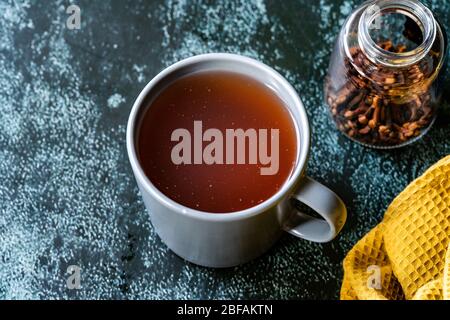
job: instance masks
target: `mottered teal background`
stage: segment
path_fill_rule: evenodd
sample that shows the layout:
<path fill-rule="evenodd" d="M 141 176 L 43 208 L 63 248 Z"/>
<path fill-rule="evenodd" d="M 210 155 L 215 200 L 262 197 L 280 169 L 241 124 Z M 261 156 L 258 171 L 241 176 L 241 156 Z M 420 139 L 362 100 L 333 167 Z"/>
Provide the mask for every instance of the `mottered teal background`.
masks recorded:
<path fill-rule="evenodd" d="M 387 206 L 398 193 L 433 163 L 450 153 L 450 118 L 446 101 L 443 105 L 437 124 L 424 139 L 410 147 L 398 151 L 384 152 L 367 149 L 346 139 L 334 128 L 322 97 L 322 86 L 334 40 L 344 20 L 360 2 L 346 0 L 238 1 L 62 1 L 0 0 L 0 299 L 48 298 L 185 299 L 270 299 L 338 299 L 343 274 L 342 261 L 346 253 L 360 238 L 380 221 Z M 206 52 L 230 52 L 250 56 L 272 66 L 288 79 L 301 95 L 311 121 L 313 139 L 308 174 L 338 192 L 348 205 L 349 219 L 341 235 L 331 244 L 316 244 L 286 236 L 263 257 L 240 267 L 223 270 L 206 269 L 185 262 L 168 250 L 155 233 L 141 199 L 127 158 L 125 142 L 126 122 L 134 100 L 148 81 L 164 68 L 183 58 Z M 426 1 L 448 29 L 450 20 L 450 0 Z M 77 4 L 81 9 L 81 30 L 69 30 L 66 26 L 68 4 Z M 68 265 L 78 265 L 81 269 L 81 290 L 69 290 L 66 285 Z M 445 98 L 449 99 L 450 84 L 447 80 Z"/>

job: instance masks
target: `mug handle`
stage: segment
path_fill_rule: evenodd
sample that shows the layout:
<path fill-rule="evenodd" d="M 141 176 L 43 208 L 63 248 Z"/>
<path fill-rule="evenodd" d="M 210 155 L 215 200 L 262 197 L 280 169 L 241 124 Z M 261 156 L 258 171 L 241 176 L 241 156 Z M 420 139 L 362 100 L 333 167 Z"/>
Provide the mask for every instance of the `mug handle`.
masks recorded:
<path fill-rule="evenodd" d="M 320 243 L 325 243 L 331 241 L 339 234 L 345 223 L 347 216 L 347 209 L 341 198 L 332 191 L 323 185 L 306 176 L 301 183 L 296 193 L 292 195 L 292 199 L 297 200 L 308 206 L 319 214 L 323 219 L 318 219 L 297 210 L 296 218 L 291 220 L 284 226 L 284 230 L 297 237 Z"/>

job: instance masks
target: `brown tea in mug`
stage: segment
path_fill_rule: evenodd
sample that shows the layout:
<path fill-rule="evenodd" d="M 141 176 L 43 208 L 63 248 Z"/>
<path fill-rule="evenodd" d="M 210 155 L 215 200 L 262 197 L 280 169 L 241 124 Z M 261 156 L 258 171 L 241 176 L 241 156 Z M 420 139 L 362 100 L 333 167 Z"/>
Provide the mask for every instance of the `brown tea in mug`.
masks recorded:
<path fill-rule="evenodd" d="M 139 129 L 137 146 L 140 163 L 147 177 L 162 193 L 176 202 L 190 208 L 211 213 L 230 213 L 251 208 L 267 200 L 277 193 L 290 177 L 295 167 L 297 154 L 297 137 L 294 123 L 290 113 L 281 99 L 266 85 L 242 74 L 222 71 L 204 71 L 185 76 L 168 85 L 150 104 L 142 118 Z"/>

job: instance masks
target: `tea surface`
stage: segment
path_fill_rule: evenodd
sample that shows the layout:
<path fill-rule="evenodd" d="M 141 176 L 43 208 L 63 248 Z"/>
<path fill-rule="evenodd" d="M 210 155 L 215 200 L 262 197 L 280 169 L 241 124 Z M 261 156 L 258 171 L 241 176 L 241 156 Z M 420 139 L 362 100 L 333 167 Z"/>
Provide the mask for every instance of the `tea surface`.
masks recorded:
<path fill-rule="evenodd" d="M 254 207 L 272 197 L 284 184 L 290 176 L 296 163 L 297 141 L 294 123 L 282 100 L 267 86 L 249 77 L 236 73 L 218 72 L 201 72 L 189 75 L 175 81 L 162 91 L 151 103 L 141 121 L 137 144 L 139 159 L 145 173 L 152 183 L 164 194 L 178 203 L 197 210 L 213 213 L 230 213 Z M 266 138 L 258 134 L 251 144 L 249 136 L 245 141 L 245 164 L 236 164 L 239 152 L 237 140 L 234 140 L 234 164 L 227 164 L 227 131 L 232 129 L 253 130 L 258 133 L 265 129 L 268 133 Z M 220 137 L 206 141 L 202 139 L 209 128 L 223 134 L 222 164 L 206 164 L 205 157 L 194 159 L 199 150 L 195 150 L 195 142 L 205 153 L 208 146 Z M 185 148 L 179 155 L 191 160 L 181 164 L 174 163 L 173 155 L 174 149 L 182 140 L 173 140 L 173 134 L 178 128 L 190 133 L 189 141 L 183 141 L 192 148 Z M 272 153 L 278 151 L 278 169 L 274 175 L 261 175 L 262 169 L 271 166 L 261 161 L 261 144 L 267 139 L 267 155 L 276 160 Z M 250 150 L 257 150 L 259 155 L 257 164 L 250 163 Z M 201 136 L 194 130 L 194 126 L 200 123 L 202 129 Z M 276 137 L 280 148 L 274 151 Z M 218 157 L 217 149 L 211 154 Z M 278 129 L 278 138 L 273 134 Z"/>

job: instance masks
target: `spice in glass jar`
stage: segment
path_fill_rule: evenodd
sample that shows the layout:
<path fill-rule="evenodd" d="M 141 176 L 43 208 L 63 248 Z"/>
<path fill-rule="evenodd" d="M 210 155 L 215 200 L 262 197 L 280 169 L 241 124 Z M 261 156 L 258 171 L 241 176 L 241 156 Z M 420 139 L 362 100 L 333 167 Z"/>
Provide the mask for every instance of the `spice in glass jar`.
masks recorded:
<path fill-rule="evenodd" d="M 420 137 L 430 128 L 436 117 L 436 106 L 440 96 L 439 78 L 445 64 L 446 50 L 446 37 L 441 26 L 436 20 L 430 10 L 417 1 L 409 0 L 383 0 L 366 2 L 351 15 L 343 27 L 335 47 L 325 85 L 326 100 L 338 129 L 354 140 L 369 146 L 379 148 L 393 148 L 407 145 Z"/>

